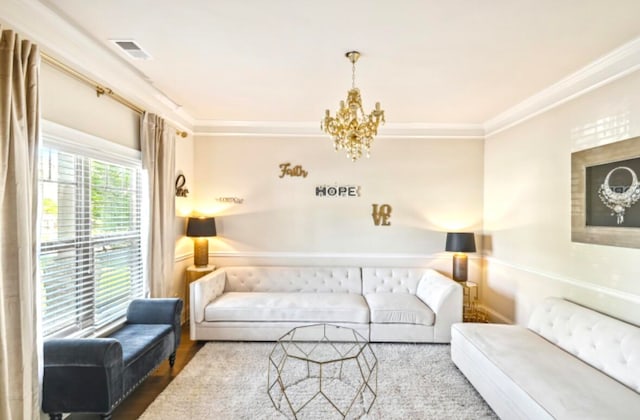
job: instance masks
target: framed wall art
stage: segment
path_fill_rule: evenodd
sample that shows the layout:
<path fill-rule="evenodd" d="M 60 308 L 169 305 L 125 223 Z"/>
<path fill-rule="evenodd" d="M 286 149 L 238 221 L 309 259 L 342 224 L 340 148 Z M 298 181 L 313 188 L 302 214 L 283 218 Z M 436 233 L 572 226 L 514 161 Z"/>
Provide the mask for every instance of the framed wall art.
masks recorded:
<path fill-rule="evenodd" d="M 640 248 L 640 136 L 630 139 L 573 153 L 571 159 L 572 186 L 571 190 L 572 210 L 572 241 L 624 247 Z"/>

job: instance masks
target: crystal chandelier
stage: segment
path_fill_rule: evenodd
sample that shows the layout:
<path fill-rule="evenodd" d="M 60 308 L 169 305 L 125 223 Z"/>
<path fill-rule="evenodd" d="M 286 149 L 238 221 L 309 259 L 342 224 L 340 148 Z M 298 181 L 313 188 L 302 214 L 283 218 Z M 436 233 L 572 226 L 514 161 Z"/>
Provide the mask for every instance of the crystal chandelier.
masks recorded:
<path fill-rule="evenodd" d="M 375 108 L 370 114 L 366 115 L 363 110 L 361 97 L 359 89 L 355 87 L 355 64 L 361 55 L 358 51 L 352 51 L 345 54 L 352 64 L 352 88 L 348 91 L 346 106 L 344 101 L 340 101 L 340 107 L 335 117 L 331 117 L 328 108 L 320 128 L 333 137 L 335 150 L 345 150 L 349 159 L 355 161 L 364 154 L 368 157 L 371 145 L 381 121 L 384 125 L 384 110 L 380 109 L 380 103 L 377 102 Z"/>

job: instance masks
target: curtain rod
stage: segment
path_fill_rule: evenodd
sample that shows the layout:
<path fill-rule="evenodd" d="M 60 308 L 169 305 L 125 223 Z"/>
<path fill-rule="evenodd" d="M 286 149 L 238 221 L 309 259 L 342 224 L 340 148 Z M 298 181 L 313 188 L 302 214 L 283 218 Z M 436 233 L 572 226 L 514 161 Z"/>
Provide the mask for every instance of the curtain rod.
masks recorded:
<path fill-rule="evenodd" d="M 144 109 L 128 100 L 115 92 L 111 88 L 101 85 L 96 81 L 72 68 L 64 63 L 54 58 L 43 52 L 39 53 L 43 61 L 79 80 L 89 85 L 94 88 L 98 97 L 106 95 L 137 113 L 140 114 L 144 113 Z M 176 134 L 184 139 L 187 135 L 187 131 L 176 130 Z"/>

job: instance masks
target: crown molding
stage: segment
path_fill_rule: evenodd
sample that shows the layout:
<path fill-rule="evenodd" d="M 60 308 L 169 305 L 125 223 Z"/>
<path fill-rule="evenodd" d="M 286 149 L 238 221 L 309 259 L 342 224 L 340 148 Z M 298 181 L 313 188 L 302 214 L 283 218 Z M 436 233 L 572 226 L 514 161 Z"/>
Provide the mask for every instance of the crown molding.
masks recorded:
<path fill-rule="evenodd" d="M 390 123 L 380 128 L 377 138 L 413 138 L 418 139 L 441 138 L 475 138 L 482 139 L 490 137 L 591 91 L 632 73 L 640 69 L 640 36 L 628 42 L 582 68 L 503 112 L 481 124 L 472 124 Z M 257 136 L 261 137 L 280 136 L 287 136 L 317 138 L 323 138 L 327 135 L 322 133 L 318 123 L 307 122 L 301 123 L 285 122 L 231 121 L 196 120 L 194 124 L 195 135 L 228 136 Z"/>
<path fill-rule="evenodd" d="M 484 126 L 486 137 L 490 137 L 564 103 L 614 81 L 640 69 L 640 37 L 639 36 L 596 60 L 581 69 L 546 88 L 534 95 L 485 122 Z"/>
<path fill-rule="evenodd" d="M 318 122 L 257 121 L 231 121 L 209 120 L 196 120 L 194 124 L 194 134 L 202 136 L 229 137 L 288 137 L 325 139 L 328 135 L 322 131 Z M 379 132 L 376 138 L 394 138 L 419 139 L 441 138 L 484 139 L 484 127 L 479 124 L 440 124 L 418 123 L 389 123 L 380 127 Z"/>
<path fill-rule="evenodd" d="M 55 4 L 46 0 L 10 0 L 3 2 L 3 10 L 0 22 L 15 30 L 38 45 L 41 50 L 79 72 L 112 89 L 120 95 L 148 111 L 161 115 L 175 127 L 188 132 L 192 131 L 193 119 L 190 115 L 170 101 L 165 94 L 152 85 L 151 81 L 102 44 L 68 21 L 55 10 Z"/>
<path fill-rule="evenodd" d="M 68 21 L 56 10 L 55 2 L 48 0 L 4 0 L 0 21 L 37 43 L 43 51 L 110 88 L 148 111 L 161 115 L 178 128 L 195 135 L 235 137 L 239 136 L 272 137 L 325 138 L 319 127 L 319 122 L 301 122 L 229 121 L 197 120 L 155 87 L 151 81 L 102 43 Z M 640 69 L 640 37 L 637 37 L 577 71 L 481 124 L 388 123 L 380 128 L 378 138 L 411 139 L 452 138 L 481 139 L 492 136 L 597 88 L 614 81 Z"/>

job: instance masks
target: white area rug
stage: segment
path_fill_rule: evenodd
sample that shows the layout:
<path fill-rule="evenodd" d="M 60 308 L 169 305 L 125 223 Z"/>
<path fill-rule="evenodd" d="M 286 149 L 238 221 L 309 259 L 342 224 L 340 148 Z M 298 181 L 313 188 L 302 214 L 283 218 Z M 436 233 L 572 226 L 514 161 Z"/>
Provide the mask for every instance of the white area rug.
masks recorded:
<path fill-rule="evenodd" d="M 191 420 L 208 419 L 232 420 L 237 419 L 287 419 L 275 409 L 267 393 L 268 357 L 275 343 L 236 343 L 212 342 L 206 344 L 183 370 L 156 399 L 140 417 L 145 420 L 172 419 L 187 419 Z M 378 379 L 378 396 L 369 413 L 362 418 L 367 420 L 376 419 L 496 419 L 494 413 L 450 360 L 450 346 L 438 344 L 371 344 L 379 362 Z M 325 412 L 311 418 L 323 420 L 329 418 Z"/>

